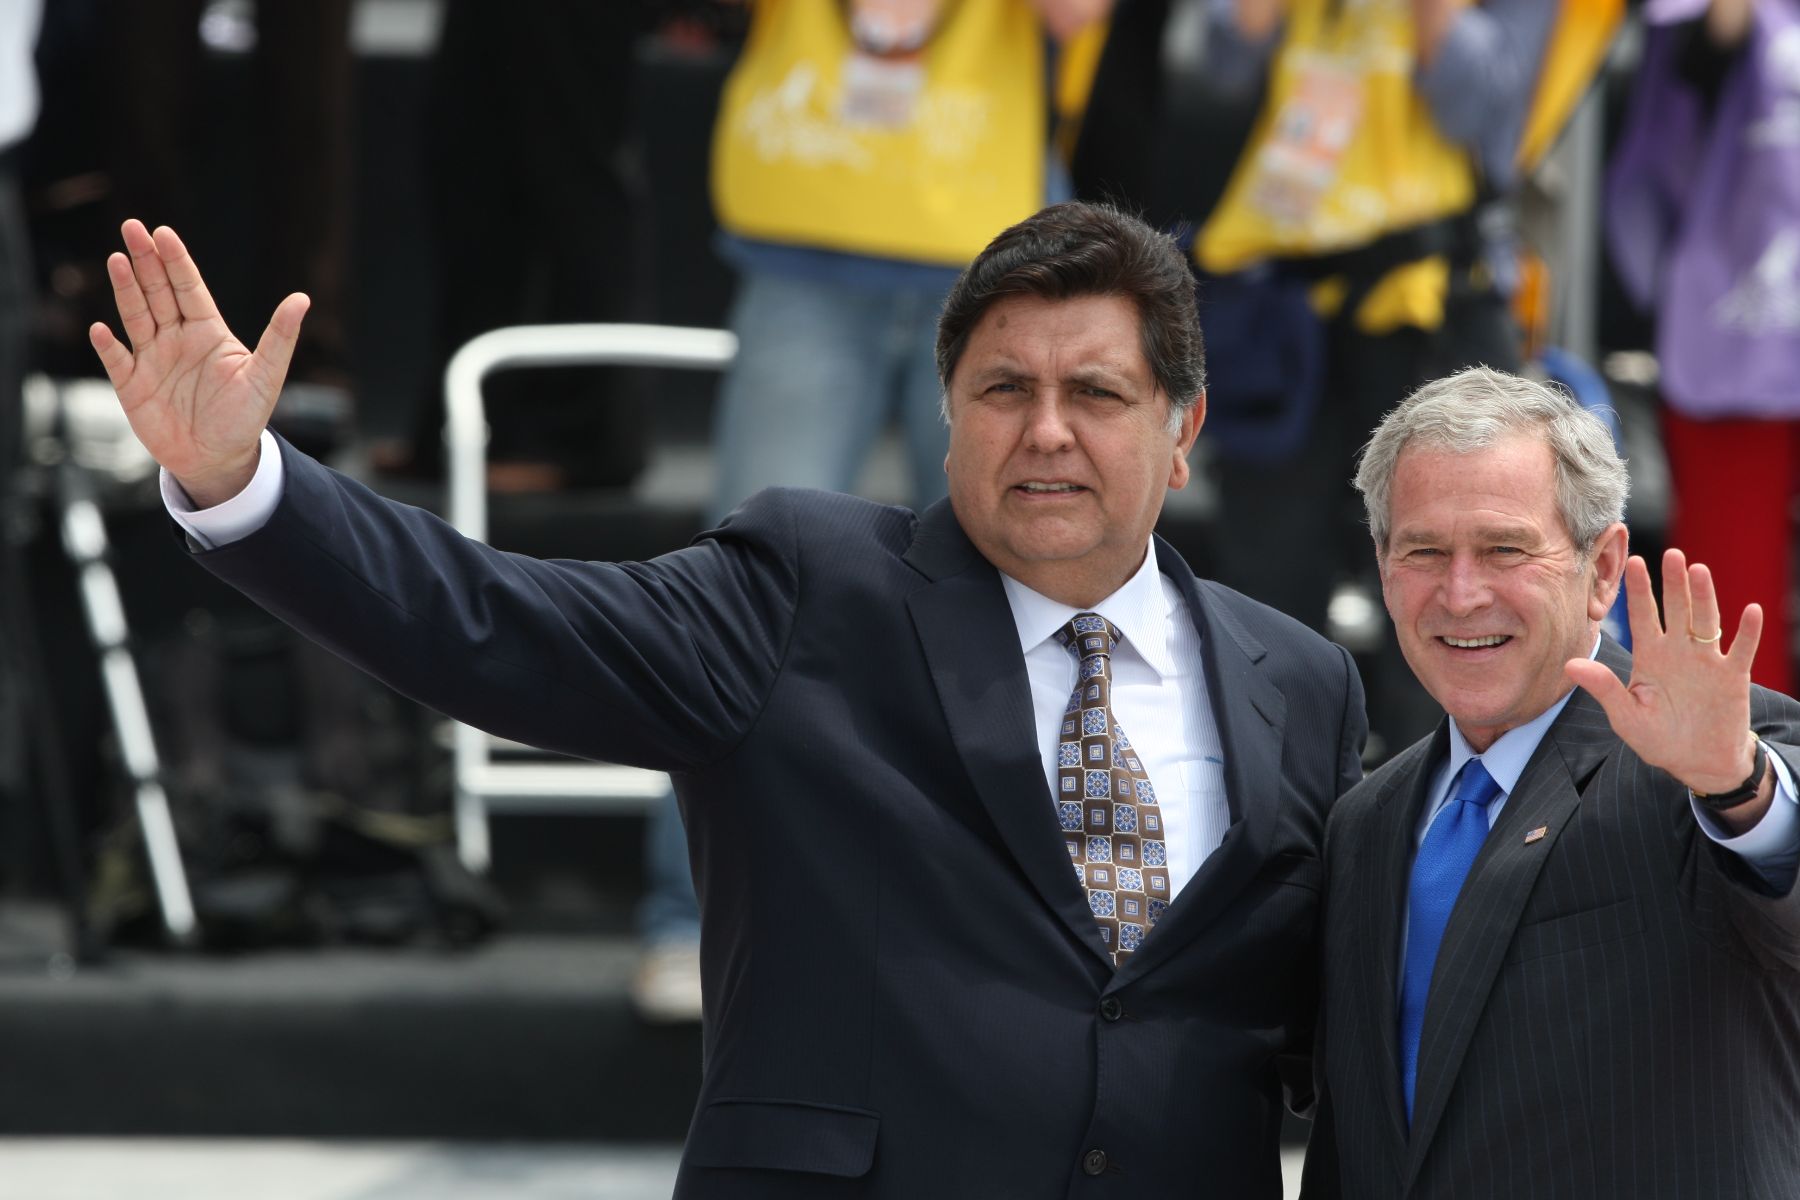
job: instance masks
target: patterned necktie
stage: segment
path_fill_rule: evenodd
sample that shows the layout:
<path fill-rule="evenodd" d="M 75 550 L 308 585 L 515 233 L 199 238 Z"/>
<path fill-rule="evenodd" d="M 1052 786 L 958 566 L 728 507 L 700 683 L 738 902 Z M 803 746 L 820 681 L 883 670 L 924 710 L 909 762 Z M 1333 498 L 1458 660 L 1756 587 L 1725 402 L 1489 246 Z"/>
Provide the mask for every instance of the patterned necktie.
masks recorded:
<path fill-rule="evenodd" d="M 1152 784 L 1110 708 L 1111 654 L 1122 635 L 1100 616 L 1084 612 L 1074 618 L 1055 635 L 1079 660 L 1077 682 L 1065 712 L 1058 751 L 1058 815 L 1068 851 L 1104 940 L 1118 967 L 1138 948 L 1166 909 L 1171 894 L 1163 825 Z"/>
<path fill-rule="evenodd" d="M 1501 790 L 1478 758 L 1471 758 L 1463 767 L 1454 803 L 1440 812 L 1429 828 L 1414 861 L 1409 889 L 1407 942 L 1399 1010 L 1399 1054 L 1406 1112 L 1409 1124 L 1412 1118 L 1421 1034 L 1434 964 L 1453 908 L 1468 873 L 1489 830 L 1487 808 Z"/>

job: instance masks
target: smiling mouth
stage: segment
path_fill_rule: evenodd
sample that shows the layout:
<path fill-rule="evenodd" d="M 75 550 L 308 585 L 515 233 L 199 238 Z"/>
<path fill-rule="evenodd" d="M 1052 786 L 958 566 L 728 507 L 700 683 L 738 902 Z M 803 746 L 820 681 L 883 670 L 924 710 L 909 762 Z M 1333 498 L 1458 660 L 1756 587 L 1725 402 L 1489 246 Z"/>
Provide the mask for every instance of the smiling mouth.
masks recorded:
<path fill-rule="evenodd" d="M 1512 640 L 1510 635 L 1489 635 L 1475 638 L 1460 638 L 1448 636 L 1438 637 L 1439 641 L 1453 648 L 1466 649 L 1479 649 L 1500 646 Z"/>
<path fill-rule="evenodd" d="M 1045 495 L 1072 494 L 1088 490 L 1080 485 L 1069 483 L 1027 482 L 1015 485 L 1015 489 L 1030 495 Z"/>

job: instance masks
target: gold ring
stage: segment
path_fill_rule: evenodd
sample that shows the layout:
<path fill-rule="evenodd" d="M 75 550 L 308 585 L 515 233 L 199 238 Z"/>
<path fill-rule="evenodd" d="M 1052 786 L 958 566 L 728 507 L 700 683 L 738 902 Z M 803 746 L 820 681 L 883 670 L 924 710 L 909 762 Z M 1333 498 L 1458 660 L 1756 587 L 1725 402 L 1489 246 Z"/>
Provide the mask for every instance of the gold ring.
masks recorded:
<path fill-rule="evenodd" d="M 1721 640 L 1723 631 L 1714 634 L 1710 637 L 1702 637 L 1695 633 L 1690 629 L 1688 634 L 1691 639 L 1700 644 L 1714 644 Z"/>

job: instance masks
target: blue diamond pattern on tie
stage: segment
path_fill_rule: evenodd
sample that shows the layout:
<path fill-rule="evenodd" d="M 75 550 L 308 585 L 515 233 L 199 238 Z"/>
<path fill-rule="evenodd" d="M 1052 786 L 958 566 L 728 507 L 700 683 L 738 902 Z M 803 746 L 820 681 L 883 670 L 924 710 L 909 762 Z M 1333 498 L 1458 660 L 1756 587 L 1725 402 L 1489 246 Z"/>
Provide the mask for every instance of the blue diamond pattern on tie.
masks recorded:
<path fill-rule="evenodd" d="M 1413 1111 L 1420 1041 L 1435 962 L 1453 907 L 1489 829 L 1487 808 L 1501 790 L 1478 758 L 1472 758 L 1463 766 L 1454 801 L 1441 810 L 1429 828 L 1414 861 L 1408 896 L 1408 931 L 1398 1019 L 1400 1065 L 1406 1114 L 1410 1124 Z"/>
<path fill-rule="evenodd" d="M 1161 827 L 1153 789 L 1130 742 L 1111 711 L 1112 653 L 1122 638 L 1118 630 L 1096 614 L 1086 613 L 1074 617 L 1057 635 L 1059 641 L 1078 656 L 1077 682 L 1060 729 L 1058 797 L 1079 794 L 1086 800 L 1087 826 L 1071 826 L 1062 803 L 1058 811 L 1066 845 L 1104 941 L 1119 966 L 1140 946 L 1166 909 L 1170 889 L 1163 841 L 1143 841 L 1143 832 L 1160 839 Z M 1069 754 L 1070 738 L 1080 737 L 1076 754 Z"/>

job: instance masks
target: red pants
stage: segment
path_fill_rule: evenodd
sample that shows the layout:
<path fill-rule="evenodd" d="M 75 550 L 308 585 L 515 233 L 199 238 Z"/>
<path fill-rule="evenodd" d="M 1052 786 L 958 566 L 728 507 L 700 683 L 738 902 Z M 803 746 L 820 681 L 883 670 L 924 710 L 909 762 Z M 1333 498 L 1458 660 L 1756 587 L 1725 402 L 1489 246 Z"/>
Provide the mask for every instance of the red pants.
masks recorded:
<path fill-rule="evenodd" d="M 1728 419 L 1697 421 L 1663 407 L 1664 438 L 1672 478 L 1673 498 L 1668 544 L 1712 569 L 1728 644 L 1745 604 L 1760 603 L 1767 619 L 1752 667 L 1753 682 L 1788 695 L 1794 695 L 1789 611 L 1794 537 L 1792 504 L 1800 462 L 1800 422 Z"/>

